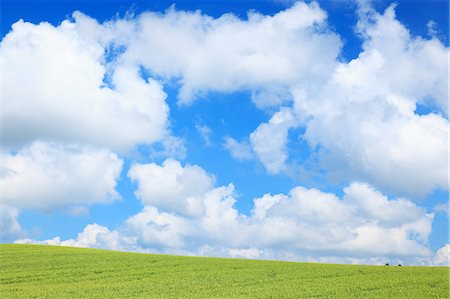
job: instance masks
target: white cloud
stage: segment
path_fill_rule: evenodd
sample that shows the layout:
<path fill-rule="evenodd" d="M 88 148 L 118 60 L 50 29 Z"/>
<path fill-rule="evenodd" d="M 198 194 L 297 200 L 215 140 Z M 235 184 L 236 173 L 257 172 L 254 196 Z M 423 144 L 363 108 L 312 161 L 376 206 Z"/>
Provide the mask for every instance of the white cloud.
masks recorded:
<path fill-rule="evenodd" d="M 247 238 L 246 228 L 239 225 L 241 221 L 245 220 L 245 216 L 239 214 L 239 213 L 234 207 L 236 200 L 236 196 L 233 183 L 226 186 L 224 186 L 213 189 L 204 195 L 203 200 L 205 207 L 205 212 L 199 220 L 201 231 L 205 236 L 200 235 L 201 237 L 200 242 L 206 239 L 208 243 L 218 244 L 224 246 L 234 246 L 239 244 Z"/>
<path fill-rule="evenodd" d="M 223 138 L 225 142 L 224 145 L 225 149 L 229 151 L 233 158 L 234 158 L 241 161 L 248 160 L 252 159 L 253 155 L 252 149 L 250 143 L 247 141 L 238 142 L 238 141 L 228 136 L 227 136 Z"/>
<path fill-rule="evenodd" d="M 202 138 L 206 146 L 210 146 L 212 145 L 211 140 L 212 129 L 208 127 L 209 126 L 196 124 L 196 126 L 195 127 L 198 132 Z"/>
<path fill-rule="evenodd" d="M 264 219 L 266 216 L 266 212 L 276 204 L 283 200 L 283 201 L 287 200 L 287 196 L 283 194 L 279 194 L 275 195 L 266 194 L 260 198 L 254 199 L 254 207 L 252 211 L 252 216 L 256 219 Z"/>
<path fill-rule="evenodd" d="M 446 266 L 450 266 L 450 244 L 445 244 L 444 246 L 437 251 L 433 259 L 432 263 L 435 265 Z"/>
<path fill-rule="evenodd" d="M 236 255 L 238 251 L 252 248 L 252 252 L 259 251 L 272 251 L 274 255 L 296 256 L 298 260 L 307 255 L 326 255 L 344 258 L 359 257 L 394 257 L 429 256 L 430 252 L 426 245 L 430 233 L 433 216 L 405 199 L 390 200 L 366 184 L 354 183 L 344 190 L 345 194 L 342 200 L 333 194 L 300 187 L 294 188 L 289 195 L 266 195 L 256 200 L 251 216 L 244 216 L 234 208 L 235 198 L 233 186 L 214 188 L 204 194 L 201 199 L 205 206 L 204 213 L 194 218 L 187 218 L 178 213 L 159 213 L 156 208 L 146 207 L 142 213 L 132 217 L 127 222 L 128 226 L 132 223 L 133 231 L 143 234 L 141 246 L 151 246 L 160 250 L 168 247 L 195 253 L 207 246 L 233 249 L 227 255 Z M 374 196 L 378 204 L 373 205 Z M 402 211 L 394 212 L 401 207 Z M 261 257 L 268 256 L 261 253 Z"/>
<path fill-rule="evenodd" d="M 323 256 L 361 257 L 406 256 L 428 256 L 429 250 L 425 244 L 431 230 L 432 215 L 407 200 L 389 200 L 366 184 L 354 183 L 344 189 L 345 196 L 341 199 L 330 193 L 325 193 L 315 189 L 295 188 L 291 191 L 289 196 L 281 195 L 266 195 L 259 199 L 255 199 L 255 208 L 252 214 L 258 219 L 257 223 L 260 236 L 265 246 L 295 248 L 301 252 L 317 251 Z M 393 212 L 400 206 L 405 206 L 405 211 Z M 374 207 L 374 200 L 378 202 Z M 414 212 L 411 216 L 410 211 Z"/>
<path fill-rule="evenodd" d="M 432 259 L 432 254 L 427 244 L 430 233 L 433 216 L 407 199 L 389 199 L 365 183 L 353 183 L 344 189 L 344 196 L 340 198 L 333 194 L 314 189 L 299 187 L 292 189 L 288 195 L 281 194 L 273 195 L 267 194 L 254 200 L 254 208 L 249 216 L 241 214 L 235 209 L 236 196 L 233 185 L 218 187 L 214 187 L 211 182 L 211 176 L 197 166 L 181 166 L 177 161 L 169 160 L 162 165 L 143 165 L 145 174 L 135 173 L 141 200 L 145 205 L 142 211 L 126 220 L 123 225 L 113 232 L 102 228 L 101 232 L 113 237 L 118 243 L 108 242 L 106 246 L 113 244 L 120 249 L 185 254 L 197 254 L 259 258 L 277 258 L 293 260 L 319 260 L 372 263 L 389 260 L 404 261 L 411 263 L 421 263 L 420 259 Z M 209 185 L 201 190 L 192 191 L 187 188 L 192 183 L 190 179 L 195 172 L 195 177 L 208 181 Z M 187 199 L 192 198 L 193 192 L 202 209 L 193 214 L 186 215 Z M 100 246 L 94 237 L 89 237 L 80 234 L 77 241 L 80 246 Z M 142 190 L 148 187 L 172 185 L 178 178 L 177 190 L 169 194 L 166 190 L 173 190 L 175 185 L 170 188 L 164 188 L 163 194 L 157 189 Z M 170 198 L 171 207 L 154 199 Z M 164 173 L 173 178 L 168 182 L 158 181 L 161 177 L 165 177 Z M 178 179 L 186 176 L 189 180 Z"/>
<path fill-rule="evenodd" d="M 287 140 L 288 142 L 288 131 L 296 122 L 294 116 L 289 108 L 283 108 L 273 115 L 269 122 L 261 124 L 250 136 L 250 140 L 254 151 L 261 162 L 265 167 L 269 173 L 276 174 L 281 172 L 286 169 L 285 163 L 288 157 Z"/>
<path fill-rule="evenodd" d="M 413 37 L 407 28 L 395 16 L 395 5 L 390 5 L 382 15 L 371 9 L 361 16 L 358 23 L 358 29 L 365 38 L 363 45 L 364 53 L 369 53 L 373 51 L 378 51 L 384 61 L 379 66 L 379 76 L 375 77 L 378 84 L 372 85 L 374 93 L 381 89 L 385 89 L 391 93 L 423 103 L 429 97 L 441 108 L 442 113 L 447 114 L 448 105 L 447 90 L 448 82 L 447 70 L 448 48 L 435 37 L 427 40 L 420 37 Z"/>
<path fill-rule="evenodd" d="M 390 200 L 384 195 L 365 184 L 358 183 L 355 183 L 344 189 L 345 195 L 344 199 L 346 203 L 357 208 L 360 216 L 377 223 L 381 222 L 388 226 L 397 226 L 402 223 L 407 222 L 413 222 L 414 220 L 419 218 L 424 214 L 425 210 L 419 207 L 407 199 L 401 198 L 393 200 Z"/>
<path fill-rule="evenodd" d="M 158 252 L 165 252 L 191 254 L 208 243 L 226 246 L 233 244 L 239 240 L 240 228 L 237 221 L 238 213 L 232 206 L 235 202 L 234 195 L 234 185 L 225 187 L 213 188 L 198 196 L 199 204 L 203 206 L 202 213 L 192 216 L 183 211 L 179 213 L 174 211 L 162 212 L 156 207 L 148 205 L 144 207 L 142 211 L 126 220 L 125 225 L 121 233 L 127 236 L 132 236 L 136 239 L 136 244 L 144 250 L 150 250 Z M 186 199 L 182 194 L 177 198 L 179 203 L 183 205 Z M 241 238 L 246 238 L 243 234 Z"/>
<path fill-rule="evenodd" d="M 84 228 L 83 232 L 79 233 L 75 240 L 70 240 L 62 241 L 60 245 L 66 246 L 87 247 L 91 247 L 96 246 L 104 248 L 113 248 L 117 247 L 119 237 L 118 232 L 114 231 L 111 232 L 108 228 L 97 224 L 90 224 Z"/>
<path fill-rule="evenodd" d="M 189 103 L 208 91 L 229 92 L 245 89 L 249 89 L 259 93 L 274 95 L 285 93 L 286 87 L 295 82 L 303 82 L 305 86 L 329 76 L 336 62 L 341 43 L 336 34 L 326 30 L 326 14 L 315 2 L 308 4 L 299 1 L 291 8 L 271 16 L 266 16 L 250 11 L 247 20 L 242 20 L 231 14 L 226 14 L 216 19 L 196 12 L 176 11 L 173 7 L 163 14 L 151 13 L 144 13 L 134 20 L 135 29 L 124 57 L 125 61 L 139 62 L 154 73 L 169 79 L 177 78 L 181 84 L 181 90 L 179 96 L 181 103 Z M 261 99 L 261 106 L 271 105 L 269 100 L 256 96 L 255 100 Z M 279 97 L 275 96 L 274 101 L 279 102 Z"/>
<path fill-rule="evenodd" d="M 141 247 L 158 248 L 182 248 L 187 246 L 184 240 L 184 236 L 192 233 L 192 228 L 189 220 L 171 213 L 160 212 L 154 207 L 147 206 L 140 212 L 126 220 L 127 229 L 126 227 L 127 235 L 131 235 L 136 236 L 137 242 Z"/>
<path fill-rule="evenodd" d="M 150 143 L 161 140 L 167 132 L 168 107 L 165 102 L 166 96 L 159 83 L 151 79 L 145 81 L 138 75 L 138 65 L 117 64 L 109 75 L 113 87 L 105 86 L 103 79 L 107 73 L 107 66 L 104 58 L 105 50 L 109 45 L 106 40 L 106 30 L 93 20 L 79 13 L 74 13 L 74 23 L 66 20 L 56 27 L 47 23 L 33 24 L 20 21 L 14 24 L 11 31 L 1 41 L 2 61 L 2 80 L 3 92 L 2 134 L 3 146 L 17 148 L 28 144 L 36 140 L 87 144 L 105 146 L 124 153 L 139 143 Z"/>
<path fill-rule="evenodd" d="M 441 42 L 434 38 L 429 40 L 411 36 L 409 32 L 395 17 L 393 7 L 389 7 L 383 15 L 372 11 L 360 21 L 358 26 L 364 37 L 363 50 L 357 58 L 347 63 L 340 63 L 331 79 L 322 89 L 314 93 L 299 87 L 294 93 L 295 111 L 306 131 L 303 137 L 318 152 L 317 157 L 322 168 L 326 170 L 331 178 L 342 180 L 354 179 L 367 181 L 382 191 L 404 196 L 422 197 L 436 189 L 447 189 L 448 169 L 448 142 L 449 122 L 442 114 L 447 114 L 447 60 L 448 50 Z M 416 104 L 435 105 L 440 112 L 423 115 L 415 114 Z"/>
<path fill-rule="evenodd" d="M 20 239 L 15 241 L 16 244 L 38 244 L 59 245 L 64 246 L 85 247 L 120 250 L 133 250 L 137 251 L 140 249 L 132 246 L 134 240 L 128 238 L 121 235 L 116 231 L 110 231 L 107 227 L 94 223 L 86 226 L 83 231 L 79 233 L 76 239 L 61 240 L 59 237 L 43 241 L 37 241 L 30 239 Z"/>
<path fill-rule="evenodd" d="M 384 109 L 383 104 L 379 102 L 378 104 L 372 103 L 358 105 L 352 108 L 352 115 L 339 114 L 329 115 L 316 113 L 309 123 L 304 136 L 313 147 L 320 146 L 319 157 L 322 164 L 332 176 L 336 176 L 342 179 L 357 178 L 366 180 L 383 190 L 409 196 L 423 196 L 436 188 L 446 189 L 448 173 L 447 166 L 447 155 L 448 121 L 438 115 L 432 114 L 424 116 L 413 115 L 405 116 L 393 116 L 378 114 L 377 110 Z M 373 109 L 367 110 L 368 105 L 374 105 Z"/>
<path fill-rule="evenodd" d="M 437 23 L 435 21 L 431 20 L 430 19 L 427 23 L 428 35 L 432 37 L 435 37 L 437 34 L 438 33 L 437 28 Z"/>
<path fill-rule="evenodd" d="M 98 149 L 89 147 L 52 144 L 37 142 L 13 154 L 3 153 L 3 174 L 1 180 L 2 188 L 2 202 L 14 208 L 27 208 L 43 210 L 49 210 L 55 208 L 60 208 L 70 205 L 87 205 L 97 203 L 106 203 L 119 198 L 119 194 L 115 191 L 116 184 L 121 172 L 123 162 L 117 155 L 106 149 Z"/>
<path fill-rule="evenodd" d="M 185 215 L 196 215 L 201 214 L 204 208 L 199 197 L 209 190 L 210 190 L 214 183 L 214 177 L 210 176 L 201 168 L 197 166 L 190 166 L 182 167 L 178 161 L 171 159 L 167 159 L 162 166 L 153 163 L 141 165 L 137 164 L 131 167 L 128 175 L 132 181 L 136 181 L 138 184 L 136 195 L 144 205 L 153 205 L 164 211 L 173 211 Z"/>
<path fill-rule="evenodd" d="M 150 146 L 156 142 L 161 143 L 167 153 L 176 154 L 172 148 L 176 145 L 180 157 L 184 154 L 182 142 L 171 136 L 168 127 L 168 107 L 165 101 L 166 95 L 160 83 L 150 78 L 146 80 L 140 77 L 138 65 L 119 63 L 112 53 L 121 47 L 117 33 L 131 30 L 127 23 L 119 19 L 113 27 L 110 23 L 104 25 L 76 11 L 71 20 L 65 20 L 58 27 L 45 22 L 35 25 L 21 20 L 13 25 L 11 30 L 1 41 L 0 48 L 2 55 L 2 124 L 1 128 L 2 142 L 2 206 L 10 212 L 6 214 L 0 230 L 3 235 L 20 230 L 16 217 L 22 208 L 46 211 L 66 211 L 71 215 L 84 216 L 88 214 L 87 205 L 99 203 L 108 203 L 121 197 L 114 189 L 121 174 L 123 161 L 114 151 L 123 154 L 131 153 L 133 148 L 138 145 Z"/>

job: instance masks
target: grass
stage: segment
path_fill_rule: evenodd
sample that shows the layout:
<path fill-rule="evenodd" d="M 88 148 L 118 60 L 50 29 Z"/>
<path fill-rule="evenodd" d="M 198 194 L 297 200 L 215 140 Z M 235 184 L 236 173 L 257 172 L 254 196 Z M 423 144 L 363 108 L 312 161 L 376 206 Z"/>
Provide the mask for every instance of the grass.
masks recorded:
<path fill-rule="evenodd" d="M 449 298 L 449 269 L 445 267 L 415 267 L 343 265 L 226 259 L 129 253 L 91 249 L 37 245 L 5 245 L 0 245 L 0 298 L 215 298 L 388 298 Z"/>

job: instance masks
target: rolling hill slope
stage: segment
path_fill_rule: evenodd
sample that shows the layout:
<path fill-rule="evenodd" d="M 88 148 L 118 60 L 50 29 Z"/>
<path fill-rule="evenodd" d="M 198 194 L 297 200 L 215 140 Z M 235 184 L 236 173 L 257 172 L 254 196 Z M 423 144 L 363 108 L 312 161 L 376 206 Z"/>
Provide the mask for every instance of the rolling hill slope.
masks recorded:
<path fill-rule="evenodd" d="M 341 265 L 322 264 L 191 257 L 129 253 L 91 249 L 37 245 L 0 245 L 0 298 L 155 298 L 210 298 L 214 297 L 229 298 L 449 298 L 449 269 L 445 267 L 416 267 Z"/>

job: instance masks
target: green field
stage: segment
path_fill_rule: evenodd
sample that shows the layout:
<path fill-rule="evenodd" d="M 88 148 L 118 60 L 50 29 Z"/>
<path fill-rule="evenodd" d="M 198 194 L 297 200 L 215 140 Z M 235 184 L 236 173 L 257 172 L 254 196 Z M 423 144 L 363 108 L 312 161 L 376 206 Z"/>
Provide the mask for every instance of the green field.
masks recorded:
<path fill-rule="evenodd" d="M 339 265 L 306 263 L 189 257 L 128 253 L 91 249 L 37 245 L 0 245 L 0 298 L 128 298 L 132 297 L 149 298 L 210 298 L 214 297 L 229 298 L 449 298 L 449 269 L 445 267 L 418 267 Z"/>

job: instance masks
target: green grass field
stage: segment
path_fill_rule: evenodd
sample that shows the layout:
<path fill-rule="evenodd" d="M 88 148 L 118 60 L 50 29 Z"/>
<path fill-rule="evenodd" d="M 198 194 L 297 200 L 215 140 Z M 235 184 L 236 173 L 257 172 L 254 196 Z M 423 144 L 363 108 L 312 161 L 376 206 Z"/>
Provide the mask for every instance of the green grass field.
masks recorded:
<path fill-rule="evenodd" d="M 134 297 L 147 298 L 210 298 L 214 297 L 229 298 L 449 298 L 449 269 L 445 267 L 418 267 L 339 265 L 306 263 L 189 257 L 128 253 L 90 249 L 36 245 L 0 245 L 0 298 L 130 298 Z"/>

